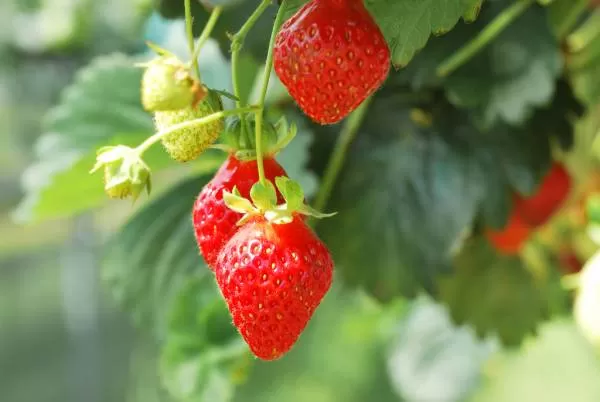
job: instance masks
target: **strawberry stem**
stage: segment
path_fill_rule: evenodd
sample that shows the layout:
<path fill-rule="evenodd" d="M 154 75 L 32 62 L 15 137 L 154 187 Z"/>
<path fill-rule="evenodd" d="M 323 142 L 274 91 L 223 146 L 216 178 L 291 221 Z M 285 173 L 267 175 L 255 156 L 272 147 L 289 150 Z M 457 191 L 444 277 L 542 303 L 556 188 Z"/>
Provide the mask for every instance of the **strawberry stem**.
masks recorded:
<path fill-rule="evenodd" d="M 269 44 L 267 56 L 264 69 L 262 86 L 258 103 L 260 109 L 256 110 L 255 140 L 257 164 L 259 179 L 259 181 L 264 184 L 265 180 L 262 143 L 262 126 L 265 101 L 268 89 L 269 82 L 273 67 L 273 58 L 275 38 L 280 27 L 283 21 L 284 13 L 286 6 L 287 0 L 283 0 L 280 5 L 274 22 Z"/>
<path fill-rule="evenodd" d="M 184 0 L 185 18 L 185 25 L 187 41 L 190 54 L 194 54 L 194 48 L 195 44 L 193 32 L 193 18 L 191 10 L 191 0 Z"/>
<path fill-rule="evenodd" d="M 348 149 L 355 137 L 365 117 L 372 98 L 373 97 L 369 97 L 351 114 L 345 122 L 331 155 L 327 166 L 318 192 L 314 202 L 314 208 L 319 211 L 325 208 L 335 183 L 343 166 Z M 314 218 L 311 218 L 311 225 L 315 223 Z"/>
<path fill-rule="evenodd" d="M 518 0 L 512 5 L 504 10 L 499 14 L 473 39 L 447 59 L 441 63 L 436 72 L 438 77 L 445 77 L 449 75 L 466 63 L 490 43 L 515 20 L 520 16 L 533 4 L 535 0 Z"/>
<path fill-rule="evenodd" d="M 237 98 L 236 103 L 236 108 L 241 108 L 242 106 L 239 82 L 238 78 L 238 69 L 240 52 L 246 37 L 249 32 L 263 13 L 270 6 L 271 0 L 262 0 L 258 6 L 242 26 L 238 32 L 231 37 L 231 58 L 232 84 L 235 97 Z M 248 130 L 249 126 L 244 115 L 240 116 L 242 135 L 246 139 L 246 143 L 250 143 L 248 136 Z"/>
<path fill-rule="evenodd" d="M 212 122 L 222 118 L 234 115 L 242 115 L 246 113 L 254 112 L 259 109 L 255 106 L 247 107 L 221 111 L 214 113 L 204 117 L 183 122 L 172 126 L 167 129 L 158 132 L 146 139 L 143 143 L 136 147 L 136 151 L 140 157 L 148 149 L 154 144 L 159 141 L 164 137 L 177 131 L 189 128 L 201 126 Z"/>
<path fill-rule="evenodd" d="M 201 34 L 196 42 L 195 47 L 191 47 L 192 56 L 191 60 L 192 66 L 192 71 L 194 71 L 199 81 L 201 81 L 201 74 L 198 63 L 199 54 L 203 46 L 210 36 L 223 10 L 222 6 L 216 6 L 212 11 L 210 15 L 209 19 L 203 29 Z M 186 23 L 187 21 L 187 15 L 186 17 Z M 186 0 L 187 2 L 191 0 Z"/>

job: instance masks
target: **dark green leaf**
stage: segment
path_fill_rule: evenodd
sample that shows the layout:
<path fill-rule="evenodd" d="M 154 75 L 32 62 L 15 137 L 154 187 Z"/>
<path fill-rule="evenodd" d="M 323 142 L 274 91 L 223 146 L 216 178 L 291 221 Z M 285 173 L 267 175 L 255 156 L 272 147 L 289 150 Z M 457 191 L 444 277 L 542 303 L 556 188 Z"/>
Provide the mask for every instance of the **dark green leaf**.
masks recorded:
<path fill-rule="evenodd" d="M 461 17 L 466 16 L 467 20 L 472 20 L 484 0 L 407 0 L 403 1 L 391 0 L 366 0 L 366 4 L 382 30 L 392 52 L 392 63 L 398 67 L 406 66 L 417 52 L 423 48 L 432 34 L 440 35 L 449 31 L 455 26 Z"/>
<path fill-rule="evenodd" d="M 522 260 L 517 256 L 506 256 L 498 254 L 484 238 L 474 238 L 469 240 L 454 261 L 455 269 L 454 275 L 440 279 L 440 298 L 448 307 L 453 320 L 459 324 L 467 324 L 473 327 L 480 337 L 497 335 L 505 346 L 517 346 L 529 335 L 535 334 L 539 323 L 547 318 L 553 311 L 549 294 L 553 292 L 555 277 L 544 278 L 534 277 Z"/>
<path fill-rule="evenodd" d="M 498 127 L 491 132 L 479 132 L 461 112 L 441 102 L 420 112 L 430 115 L 431 127 L 411 121 L 411 111 L 405 102 L 384 90 L 369 110 L 368 117 L 351 150 L 327 209 L 339 214 L 321 222 L 319 229 L 332 250 L 339 270 L 349 283 L 366 287 L 378 298 L 385 299 L 398 295 L 414 296 L 423 288 L 436 294 L 435 278 L 438 273 L 450 270 L 452 253 L 465 232 L 469 231 L 476 217 L 482 212 L 486 224 L 500 227 L 505 223 L 509 210 L 510 192 L 514 189 L 524 193 L 533 191 L 550 162 L 550 150 L 548 137 L 529 131 Z"/>
<path fill-rule="evenodd" d="M 559 46 L 551 32 L 543 9 L 535 7 L 531 9 L 518 19 L 472 59 L 443 81 L 436 77 L 436 69 L 445 59 L 462 47 L 465 43 L 479 32 L 506 6 L 506 2 L 496 1 L 483 8 L 482 15 L 475 24 L 459 26 L 446 36 L 432 40 L 429 46 L 420 54 L 414 60 L 402 74 L 415 90 L 429 86 L 443 86 L 449 99 L 458 107 L 474 109 L 485 127 L 490 127 L 499 122 L 503 122 L 513 125 L 523 125 L 532 115 L 536 108 L 544 107 L 550 103 L 555 92 L 555 83 L 561 72 L 561 62 Z"/>
<path fill-rule="evenodd" d="M 210 271 L 199 254 L 190 217 L 194 199 L 210 177 L 204 176 L 199 178 L 189 179 L 179 184 L 136 214 L 107 245 L 106 256 L 103 266 L 103 274 L 114 296 L 121 305 L 132 313 L 138 324 L 151 327 L 160 339 L 164 338 L 166 325 L 166 316 L 171 306 L 171 300 L 182 284 L 186 283 L 192 275 L 209 275 Z"/>

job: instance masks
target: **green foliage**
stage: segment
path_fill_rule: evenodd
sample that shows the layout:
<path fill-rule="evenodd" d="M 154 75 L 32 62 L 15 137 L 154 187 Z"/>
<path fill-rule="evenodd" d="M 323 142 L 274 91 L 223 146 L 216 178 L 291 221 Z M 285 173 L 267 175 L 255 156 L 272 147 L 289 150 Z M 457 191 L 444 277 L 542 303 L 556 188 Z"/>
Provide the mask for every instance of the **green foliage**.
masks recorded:
<path fill-rule="evenodd" d="M 344 277 L 349 283 L 367 288 L 377 297 L 384 300 L 399 295 L 413 297 L 423 288 L 432 293 L 436 293 L 435 279 L 439 273 L 450 271 L 452 251 L 460 245 L 460 239 L 480 215 L 489 226 L 503 227 L 509 211 L 509 196 L 511 189 L 531 194 L 550 162 L 550 139 L 537 132 L 500 127 L 488 132 L 480 132 L 461 112 L 442 102 L 430 105 L 428 109 L 410 109 L 410 105 L 393 95 L 383 96 L 376 99 L 358 138 L 350 152 L 344 169 L 331 198 L 329 209 L 339 212 L 336 217 L 323 221 L 319 229 L 330 248 Z"/>
<path fill-rule="evenodd" d="M 539 336 L 536 341 L 526 345 L 521 352 L 507 352 L 491 360 L 486 371 L 493 375 L 471 402 L 500 402 L 522 400 L 541 400 L 549 402 L 561 402 L 566 400 L 595 401 L 600 398 L 600 384 L 597 380 L 600 375 L 600 367 L 590 347 L 578 332 L 576 327 L 570 320 L 558 320 L 547 324 L 541 328 Z"/>
<path fill-rule="evenodd" d="M 153 130 L 151 116 L 142 110 L 140 99 L 140 84 L 142 69 L 134 67 L 132 58 L 119 54 L 100 57 L 79 72 L 73 83 L 64 91 L 59 105 L 50 111 L 46 117 L 44 128 L 46 133 L 41 136 L 36 145 L 37 161 L 24 173 L 23 182 L 27 195 L 15 213 L 19 219 L 28 222 L 71 215 L 102 204 L 106 198 L 100 180 L 90 180 L 89 172 L 95 161 L 97 148 L 106 145 L 136 145 Z M 152 151 L 144 157 L 151 165 L 166 166 L 170 161 L 163 152 L 157 149 Z"/>
<path fill-rule="evenodd" d="M 467 242 L 455 260 L 456 271 L 453 276 L 441 279 L 441 298 L 449 307 L 450 313 L 454 321 L 460 324 L 469 323 L 481 337 L 492 335 L 497 335 L 504 345 L 511 346 L 519 345 L 527 335 L 535 334 L 539 322 L 548 318 L 552 311 L 547 298 L 553 278 L 536 278 L 518 256 L 505 256 L 497 254 L 483 238 L 474 238 Z"/>
<path fill-rule="evenodd" d="M 171 302 L 181 287 L 197 272 L 208 276 L 209 271 L 199 254 L 195 243 L 190 215 L 195 196 L 210 177 L 202 176 L 183 181 L 147 206 L 133 217 L 107 245 L 106 256 L 103 266 L 103 274 L 115 299 L 124 307 L 131 311 L 135 320 L 138 324 L 152 329 L 159 339 L 165 339 L 167 318 L 171 307 Z"/>
<path fill-rule="evenodd" d="M 169 314 L 167 339 L 161 355 L 161 372 L 166 388 L 180 401 L 219 402 L 232 400 L 234 384 L 245 376 L 246 367 L 250 363 L 247 347 L 243 344 L 231 322 L 226 306 L 216 286 L 214 279 L 204 273 L 190 277 L 175 297 Z"/>
<path fill-rule="evenodd" d="M 446 79 L 442 79 L 436 76 L 438 65 L 455 52 L 469 39 L 481 32 L 504 8 L 504 2 L 497 1 L 484 8 L 480 17 L 475 24 L 459 26 L 447 35 L 432 40 L 430 44 L 403 72 L 415 91 L 425 87 L 442 87 L 446 91 L 448 99 L 458 107 L 472 109 L 477 117 L 486 128 L 498 122 L 504 122 L 514 125 L 523 125 L 532 115 L 535 109 L 547 105 L 552 99 L 555 89 L 555 82 L 561 72 L 561 63 L 558 45 L 551 32 L 543 11 L 531 9 L 514 22 L 507 30 L 501 33 L 485 48 L 471 60 Z"/>

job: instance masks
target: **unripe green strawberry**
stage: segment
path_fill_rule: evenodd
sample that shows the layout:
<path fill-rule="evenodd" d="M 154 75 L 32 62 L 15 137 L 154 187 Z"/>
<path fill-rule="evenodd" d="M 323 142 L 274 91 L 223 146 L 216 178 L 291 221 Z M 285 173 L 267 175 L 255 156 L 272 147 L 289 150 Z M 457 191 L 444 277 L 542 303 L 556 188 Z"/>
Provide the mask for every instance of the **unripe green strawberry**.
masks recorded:
<path fill-rule="evenodd" d="M 211 145 L 216 141 L 224 127 L 224 123 L 222 118 L 212 122 L 198 126 L 181 129 L 169 134 L 162 138 L 162 143 L 166 150 L 173 159 L 180 162 L 187 162 L 195 159 Z M 194 107 L 191 106 L 177 111 L 159 112 L 155 112 L 155 124 L 158 131 L 166 130 L 174 125 L 188 121 L 205 117 L 217 111 L 213 104 L 206 100 L 199 103 Z"/>
<path fill-rule="evenodd" d="M 191 106 L 195 101 L 200 100 L 206 95 L 206 91 L 202 87 L 192 76 L 189 68 L 175 57 L 171 56 L 164 56 L 152 61 L 147 65 L 142 80 L 142 103 L 144 108 L 149 111 L 170 111 L 182 109 Z"/>

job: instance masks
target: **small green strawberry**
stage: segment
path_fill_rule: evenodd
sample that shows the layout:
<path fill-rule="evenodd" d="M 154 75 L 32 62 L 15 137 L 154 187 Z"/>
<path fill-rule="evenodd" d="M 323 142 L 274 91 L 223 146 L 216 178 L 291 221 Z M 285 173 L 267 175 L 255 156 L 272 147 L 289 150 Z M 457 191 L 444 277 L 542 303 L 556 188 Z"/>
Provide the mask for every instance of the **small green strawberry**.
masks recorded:
<path fill-rule="evenodd" d="M 177 161 L 182 162 L 187 162 L 195 159 L 211 145 L 217 140 L 224 127 L 224 120 L 221 118 L 212 122 L 199 126 L 191 127 L 177 130 L 167 135 L 161 139 L 163 145 L 171 157 Z M 166 130 L 175 125 L 188 121 L 205 117 L 222 109 L 218 95 L 210 94 L 206 99 L 195 106 L 189 106 L 183 109 L 175 111 L 155 112 L 155 126 L 158 131 Z"/>
<path fill-rule="evenodd" d="M 157 58 L 144 65 L 146 69 L 142 78 L 142 102 L 143 106 L 146 110 L 155 112 L 162 111 L 172 111 L 186 108 L 203 99 L 206 95 L 206 90 L 192 75 L 189 67 L 184 64 L 174 56 L 166 55 Z"/>

